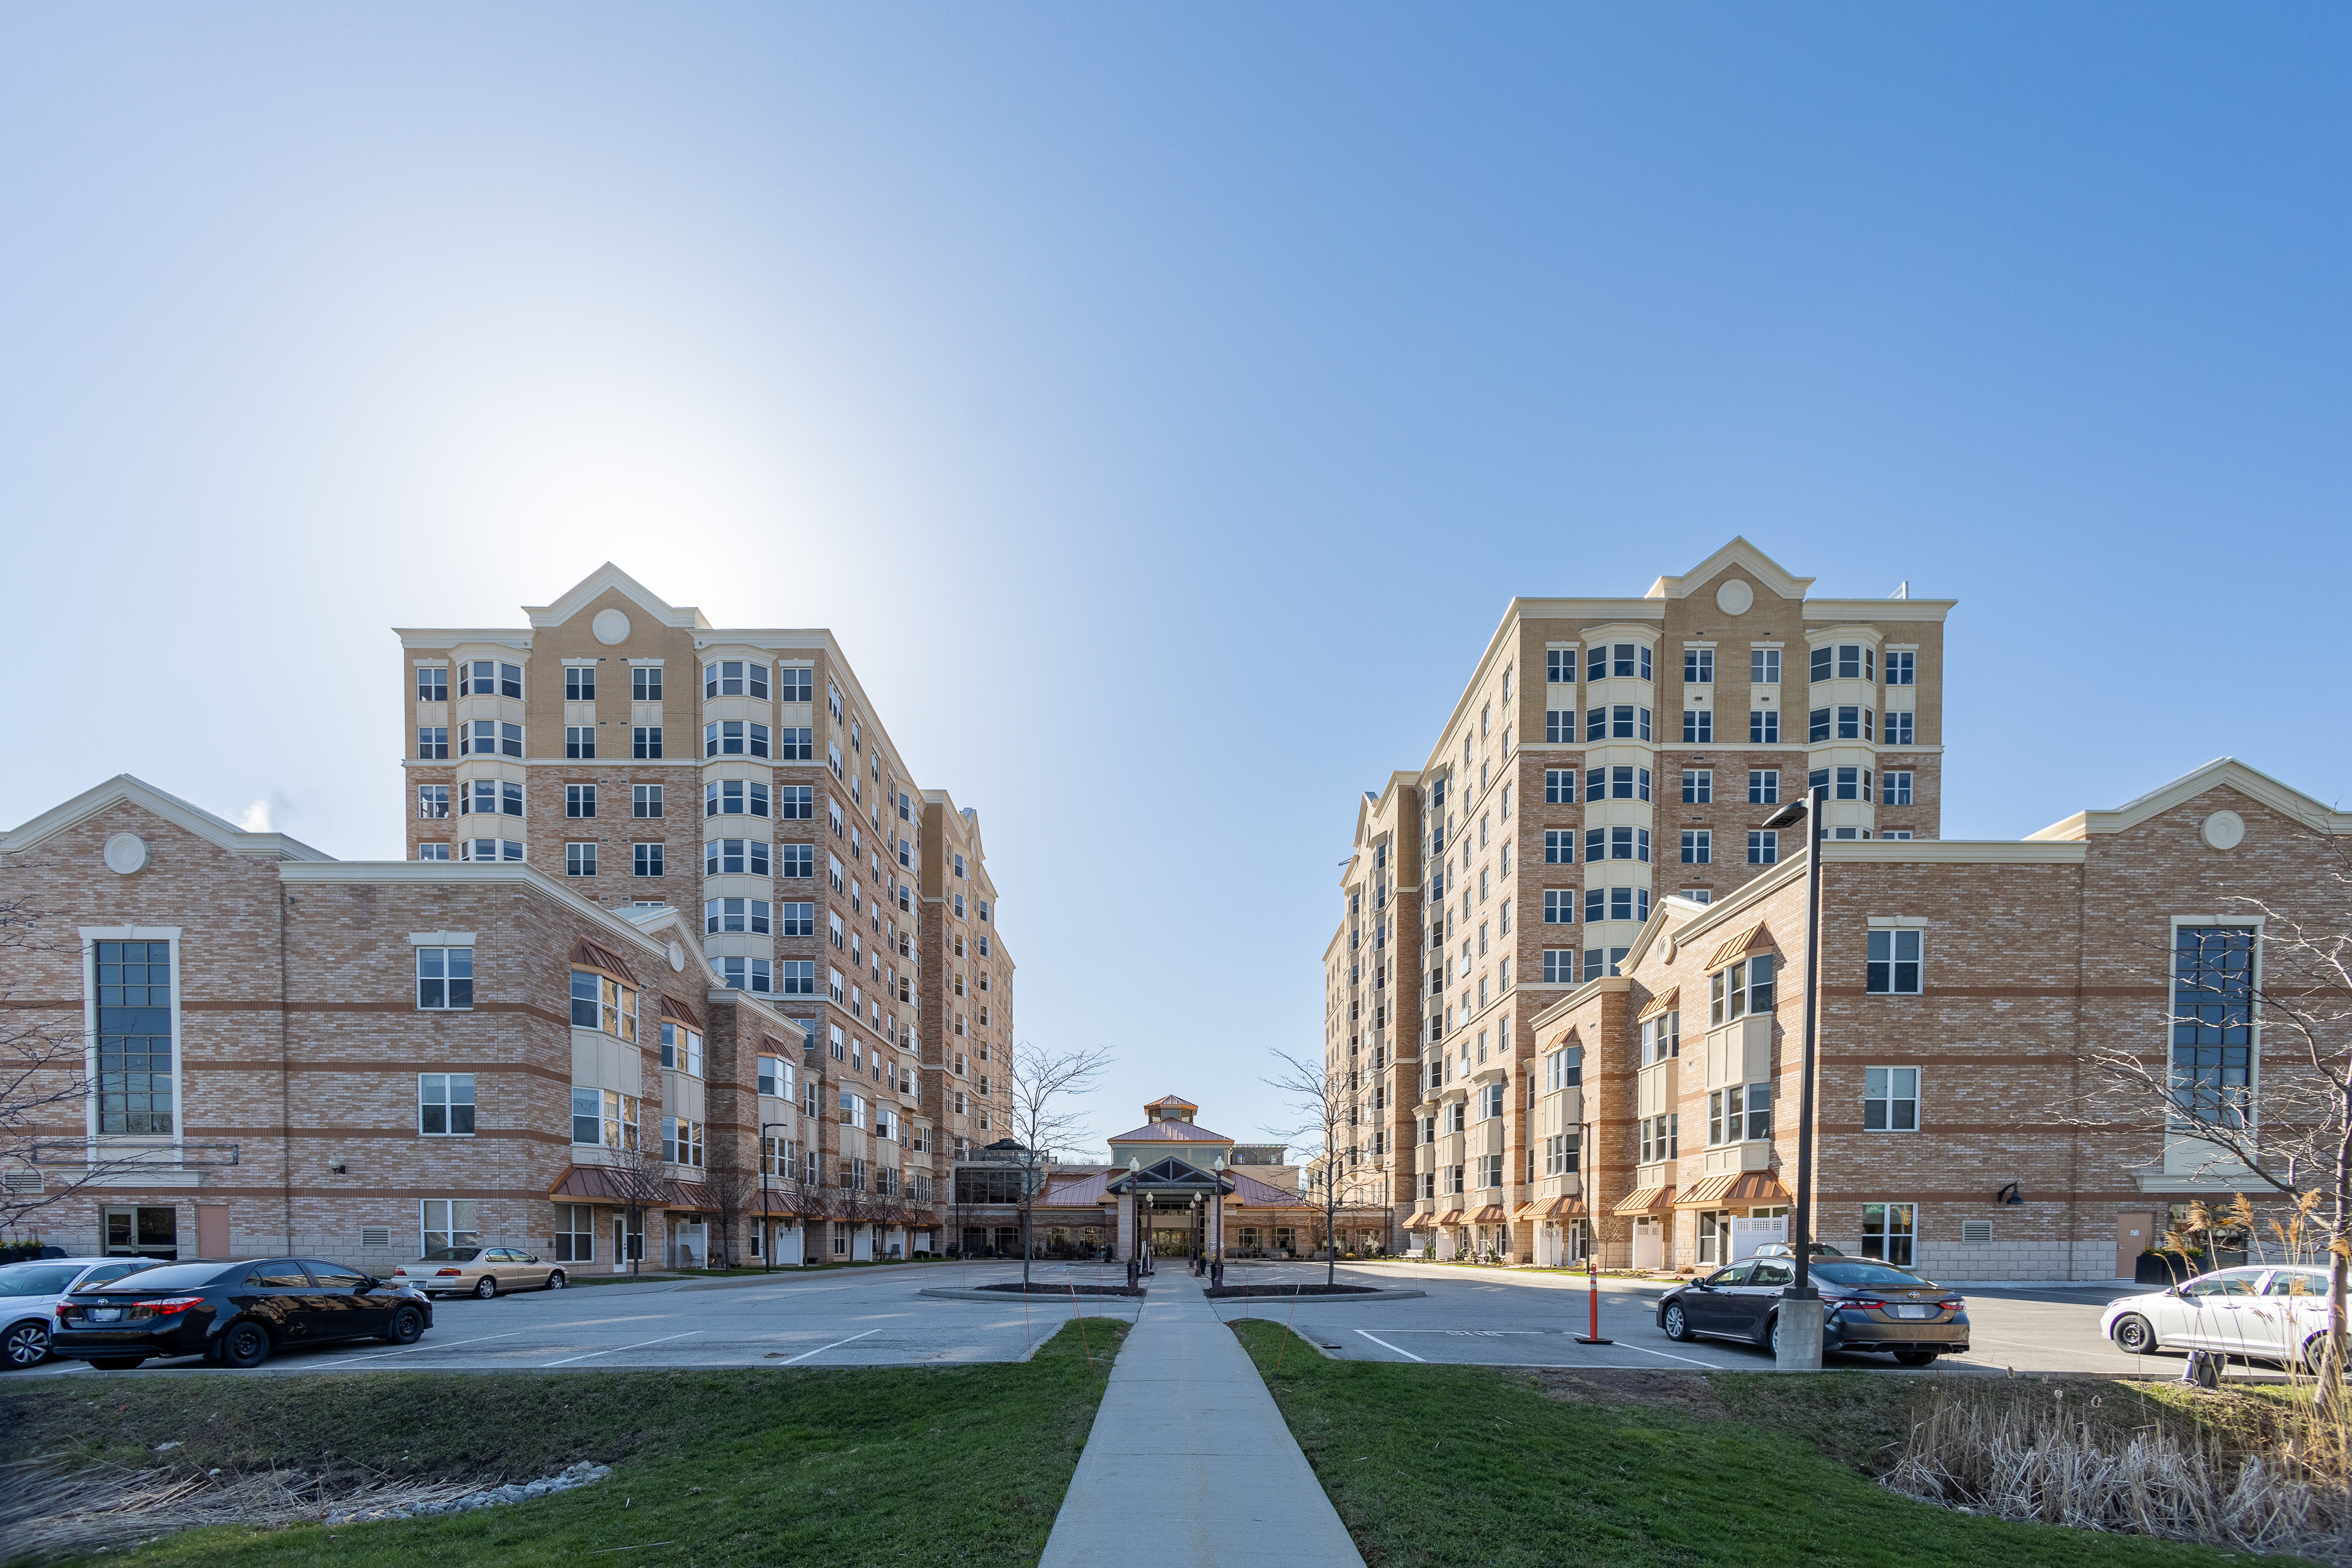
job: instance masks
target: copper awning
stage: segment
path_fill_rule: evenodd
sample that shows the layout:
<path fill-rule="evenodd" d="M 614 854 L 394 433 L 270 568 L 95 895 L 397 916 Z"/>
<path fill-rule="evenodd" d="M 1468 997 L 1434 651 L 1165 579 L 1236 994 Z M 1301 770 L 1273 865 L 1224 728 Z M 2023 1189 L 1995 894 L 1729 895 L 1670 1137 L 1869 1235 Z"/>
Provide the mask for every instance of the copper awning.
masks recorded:
<path fill-rule="evenodd" d="M 1747 1205 L 1782 1205 L 1791 1202 L 1789 1193 L 1770 1171 L 1749 1171 L 1706 1177 L 1687 1189 L 1672 1205 L 1677 1209 Z"/>
<path fill-rule="evenodd" d="M 1675 1187 L 1671 1185 L 1660 1185 L 1635 1189 L 1612 1206 L 1612 1213 L 1622 1215 L 1661 1212 L 1674 1206 Z"/>
<path fill-rule="evenodd" d="M 1463 1210 L 1455 1208 L 1440 1212 L 1435 1217 L 1433 1223 L 1439 1226 L 1451 1226 L 1465 1223 Z"/>
<path fill-rule="evenodd" d="M 1507 1218 L 1504 1205 L 1490 1204 L 1482 1206 L 1471 1213 L 1464 1223 L 1480 1225 L 1505 1223 Z"/>
<path fill-rule="evenodd" d="M 1673 1010 L 1678 1005 L 1679 987 L 1675 985 L 1659 994 L 1641 1011 L 1636 1019 L 1637 1023 L 1645 1022 L 1653 1017 Z"/>
<path fill-rule="evenodd" d="M 1406 1219 L 1403 1225 L 1404 1229 L 1425 1229 L 1433 1228 L 1436 1224 L 1436 1216 L 1433 1214 L 1425 1212 L 1417 1212 Z"/>
<path fill-rule="evenodd" d="M 1538 1219 L 1551 1220 L 1583 1217 L 1586 1214 L 1586 1205 L 1580 1196 L 1558 1196 L 1549 1200 L 1532 1201 L 1520 1206 L 1515 1217 L 1518 1219 Z"/>

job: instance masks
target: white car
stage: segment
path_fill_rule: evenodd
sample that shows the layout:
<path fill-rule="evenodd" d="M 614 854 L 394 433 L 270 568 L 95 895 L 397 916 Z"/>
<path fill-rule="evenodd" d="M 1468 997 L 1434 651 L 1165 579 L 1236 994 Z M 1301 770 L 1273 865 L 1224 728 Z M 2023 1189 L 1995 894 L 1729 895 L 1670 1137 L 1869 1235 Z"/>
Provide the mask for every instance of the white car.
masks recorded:
<path fill-rule="evenodd" d="M 56 1304 L 71 1290 L 107 1281 L 152 1266 L 155 1260 L 143 1258 L 87 1258 L 33 1259 L 0 1266 L 0 1367 L 16 1371 L 36 1366 L 47 1360 Z"/>
<path fill-rule="evenodd" d="M 2326 1268 L 2305 1266 L 2252 1266 L 2223 1269 L 2199 1276 L 2165 1290 L 2116 1300 L 2102 1314 L 2102 1331 L 2122 1350 L 2134 1354 L 2205 1350 L 2238 1356 L 2310 1364 L 2327 1326 L 2329 1277 Z"/>

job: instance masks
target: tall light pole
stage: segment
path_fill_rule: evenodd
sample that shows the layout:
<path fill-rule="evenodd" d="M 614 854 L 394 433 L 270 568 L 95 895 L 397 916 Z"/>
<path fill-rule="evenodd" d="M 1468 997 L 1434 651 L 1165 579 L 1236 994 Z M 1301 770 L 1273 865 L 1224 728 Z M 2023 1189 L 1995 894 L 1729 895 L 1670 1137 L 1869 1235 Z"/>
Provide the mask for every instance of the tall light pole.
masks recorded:
<path fill-rule="evenodd" d="M 1771 830 L 1803 822 L 1807 832 L 1807 879 L 1804 997 L 1796 1180 L 1791 1232 L 1794 1256 L 1793 1282 L 1783 1291 L 1778 1323 L 1777 1367 L 1785 1370 L 1818 1370 L 1822 1365 L 1823 1307 L 1809 1275 L 1811 1237 L 1811 1176 L 1815 1089 L 1822 837 L 1818 808 L 1827 794 L 1825 786 L 1809 786 L 1802 800 L 1786 805 L 1761 826 Z"/>

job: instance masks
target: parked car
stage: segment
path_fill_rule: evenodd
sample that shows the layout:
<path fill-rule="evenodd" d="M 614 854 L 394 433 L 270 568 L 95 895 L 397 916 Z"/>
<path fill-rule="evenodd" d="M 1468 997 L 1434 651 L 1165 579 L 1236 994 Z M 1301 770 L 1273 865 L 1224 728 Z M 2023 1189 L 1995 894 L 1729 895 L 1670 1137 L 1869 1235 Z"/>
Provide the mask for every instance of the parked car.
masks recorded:
<path fill-rule="evenodd" d="M 523 1249 L 496 1244 L 438 1248 L 419 1261 L 395 1268 L 392 1279 L 430 1296 L 467 1294 L 487 1300 L 506 1290 L 527 1289 L 562 1289 L 568 1283 L 564 1270 Z"/>
<path fill-rule="evenodd" d="M 1869 1259 L 1838 1258 L 1819 1259 L 1808 1270 L 1824 1307 L 1824 1352 L 1886 1352 L 1904 1365 L 1928 1366 L 1941 1354 L 1967 1351 L 1970 1329 L 1963 1296 L 1914 1274 Z M 1734 1264 L 1668 1292 L 1659 1300 L 1657 1326 L 1671 1339 L 1685 1342 L 1700 1335 L 1738 1340 L 1779 1351 L 1780 1297 L 1793 1280 L 1794 1258 L 1759 1258 Z"/>
<path fill-rule="evenodd" d="M 420 1293 L 343 1267 L 316 1259 L 283 1258 L 230 1262 L 165 1263 L 69 1293 L 57 1307 L 50 1352 L 58 1358 L 85 1360 L 107 1371 L 131 1369 L 152 1358 L 199 1355 L 226 1365 L 246 1368 L 260 1365 L 275 1350 L 375 1336 L 397 1344 L 413 1343 L 432 1326 L 432 1304 Z"/>
<path fill-rule="evenodd" d="M 65 1295 L 76 1289 L 108 1281 L 152 1266 L 153 1260 L 139 1258 L 60 1258 L 20 1261 L 0 1267 L 0 1365 L 14 1370 L 36 1366 L 48 1359 L 55 1307 Z"/>
<path fill-rule="evenodd" d="M 2323 1345 L 2327 1321 L 2329 1277 L 2326 1268 L 2307 1266 L 2249 1266 L 2211 1271 L 2155 1292 L 2119 1299 L 2109 1305 L 2101 1318 L 2102 1331 L 2128 1353 L 2205 1350 L 2256 1359 L 2310 1364 Z"/>
<path fill-rule="evenodd" d="M 1759 1258 L 1792 1258 L 1796 1255 L 1793 1244 L 1782 1242 L 1769 1242 L 1759 1246 L 1752 1256 Z M 1822 1243 L 1815 1242 L 1809 1245 L 1809 1256 L 1814 1258 L 1842 1258 L 1845 1256 L 1840 1250 Z"/>

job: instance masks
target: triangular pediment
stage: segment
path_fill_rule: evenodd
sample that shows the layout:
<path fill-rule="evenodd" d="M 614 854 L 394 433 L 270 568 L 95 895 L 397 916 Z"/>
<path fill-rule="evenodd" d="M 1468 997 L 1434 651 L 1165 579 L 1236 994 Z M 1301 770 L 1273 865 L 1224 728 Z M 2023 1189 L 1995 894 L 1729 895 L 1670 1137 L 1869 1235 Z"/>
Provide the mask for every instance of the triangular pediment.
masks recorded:
<path fill-rule="evenodd" d="M 664 626 L 688 629 L 709 629 L 711 625 L 697 607 L 670 605 L 617 566 L 608 561 L 548 605 L 522 607 L 532 627 L 547 627 L 563 625 L 606 594 L 617 592 Z"/>
<path fill-rule="evenodd" d="M 2081 812 L 2028 836 L 2028 840 L 2080 840 L 2093 835 L 2125 832 L 2217 787 L 2226 787 L 2316 832 L 2337 835 L 2352 833 L 2352 814 L 2343 813 L 2231 756 L 2215 760 L 2118 808 Z"/>
<path fill-rule="evenodd" d="M 126 773 L 120 774 L 37 816 L 0 838 L 0 850 L 16 852 L 28 849 L 119 804 L 131 804 L 230 852 L 266 859 L 330 861 L 335 858 L 281 833 L 247 831 L 213 813 Z"/>
<path fill-rule="evenodd" d="M 1737 536 L 1683 575 L 1659 577 L 1647 593 L 1649 598 L 1683 598 L 1706 588 L 1727 569 L 1737 567 L 1757 583 L 1786 599 L 1802 600 L 1816 579 L 1793 575 L 1741 536 Z"/>

